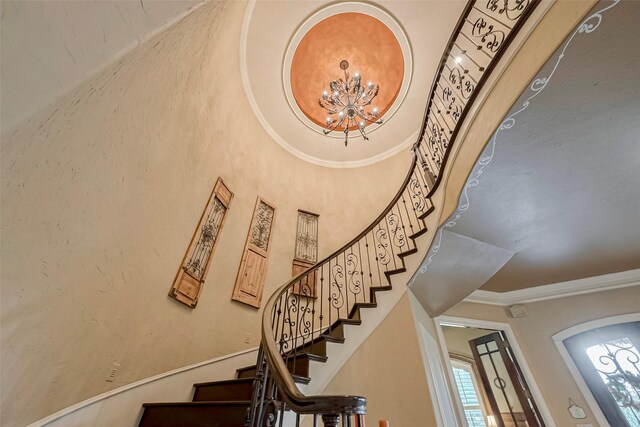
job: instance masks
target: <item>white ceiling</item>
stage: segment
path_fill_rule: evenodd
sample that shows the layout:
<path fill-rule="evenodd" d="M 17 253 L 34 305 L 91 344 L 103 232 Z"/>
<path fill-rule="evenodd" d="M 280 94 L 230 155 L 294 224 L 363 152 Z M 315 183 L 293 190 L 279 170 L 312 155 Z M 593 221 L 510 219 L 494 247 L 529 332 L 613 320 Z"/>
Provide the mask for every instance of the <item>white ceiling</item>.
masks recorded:
<path fill-rule="evenodd" d="M 444 238 L 439 251 L 432 257 L 426 273 L 417 276 L 412 289 L 418 290 L 429 287 L 432 268 L 439 278 L 464 276 L 465 289 L 479 288 L 502 292 L 640 268 L 640 49 L 640 9 L 637 2 L 621 2 L 604 14 L 601 26 L 591 33 L 580 33 L 574 38 L 547 86 L 529 102 L 528 108 L 515 116 L 515 127 L 497 132 L 492 160 L 482 171 L 478 185 L 468 189 L 469 208 L 453 227 L 446 227 L 447 233 L 465 236 L 467 240 Z M 480 275 L 476 264 L 451 264 L 462 253 L 473 253 L 479 241 L 514 254 L 506 263 L 504 259 L 486 260 Z M 560 56 L 557 51 L 537 76 L 549 76 Z M 528 89 L 515 104 L 510 114 L 520 109 L 534 91 Z M 460 280 L 438 281 L 441 287 L 457 287 Z M 494 147 L 490 142 L 482 156 L 490 156 Z"/>
<path fill-rule="evenodd" d="M 461 0 L 435 1 L 381 1 L 372 3 L 386 12 L 399 23 L 407 37 L 413 54 L 413 72 L 407 95 L 402 105 L 386 123 L 369 134 L 370 141 L 365 142 L 360 138 L 350 138 L 349 146 L 345 148 L 343 140 L 324 136 L 310 129 L 294 114 L 286 98 L 283 86 L 283 60 L 290 41 L 300 26 L 311 16 L 334 2 L 320 1 L 279 0 L 252 2 L 247 10 L 241 42 L 244 63 L 242 69 L 246 92 L 255 113 L 264 128 L 281 146 L 300 158 L 313 163 L 330 167 L 358 167 L 377 162 L 393 155 L 415 142 L 422 120 L 427 95 L 442 54 L 452 31 L 466 3 Z M 345 43 L 357 43 L 357 29 L 345 31 Z M 315 93 L 320 93 L 324 88 L 309 87 Z M 354 10 L 358 10 L 359 2 L 344 2 L 353 4 Z"/>
<path fill-rule="evenodd" d="M 204 0 L 82 0 L 30 1 L 2 0 L 0 29 L 1 35 L 1 124 L 3 133 L 9 131 L 22 120 L 28 118 L 120 55 L 157 33 L 181 17 Z"/>

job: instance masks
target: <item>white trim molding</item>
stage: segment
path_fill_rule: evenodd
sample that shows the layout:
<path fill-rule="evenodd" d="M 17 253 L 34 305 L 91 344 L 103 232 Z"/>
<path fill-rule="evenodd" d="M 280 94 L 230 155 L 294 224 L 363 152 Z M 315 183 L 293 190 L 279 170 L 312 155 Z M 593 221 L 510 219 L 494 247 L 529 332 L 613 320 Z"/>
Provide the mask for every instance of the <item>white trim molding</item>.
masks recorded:
<path fill-rule="evenodd" d="M 440 316 L 433 319 L 435 324 L 438 336 L 442 350 L 446 356 L 444 357 L 449 377 L 452 384 L 455 384 L 451 362 L 448 356 L 448 351 L 441 324 L 457 325 L 482 329 L 488 329 L 504 332 L 527 382 L 530 390 L 544 420 L 545 424 L 549 427 L 556 427 L 556 424 L 537 384 L 530 368 L 510 325 L 506 323 L 448 316 Z M 455 393 L 458 407 L 461 412 L 463 420 L 466 420 L 462 406 L 457 393 Z"/>
<path fill-rule="evenodd" d="M 563 341 L 580 333 L 599 328 L 617 324 L 640 321 L 640 313 L 627 314 L 599 319 L 580 324 L 566 329 L 553 335 L 552 339 L 571 374 L 578 386 L 595 418 L 602 427 L 611 427 L 596 401 L 565 346 Z"/>
<path fill-rule="evenodd" d="M 586 278 L 506 292 L 496 292 L 481 290 L 476 290 L 463 301 L 485 304 L 504 306 L 541 301 L 578 295 L 636 286 L 640 285 L 640 269 L 621 272 Z"/>

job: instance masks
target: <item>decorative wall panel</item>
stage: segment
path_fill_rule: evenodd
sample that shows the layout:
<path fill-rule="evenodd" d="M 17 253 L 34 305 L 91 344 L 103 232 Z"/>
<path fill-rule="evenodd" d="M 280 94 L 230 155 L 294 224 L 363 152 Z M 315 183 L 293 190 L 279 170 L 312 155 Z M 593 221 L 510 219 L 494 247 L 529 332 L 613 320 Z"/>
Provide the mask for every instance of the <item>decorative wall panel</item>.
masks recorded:
<path fill-rule="evenodd" d="M 218 241 L 218 237 L 222 229 L 233 195 L 221 178 L 218 178 L 182 262 L 182 265 L 177 274 L 168 296 L 192 308 L 196 307 L 214 251 Z"/>
<path fill-rule="evenodd" d="M 295 260 L 310 262 L 314 264 L 317 262 L 318 246 L 318 221 L 319 215 L 301 210 L 298 210 L 298 216 L 296 238 Z"/>
<path fill-rule="evenodd" d="M 267 267 L 269 246 L 272 233 L 276 210 L 274 205 L 259 197 L 258 197 L 239 269 L 233 293 L 232 299 L 258 308 L 260 307 Z"/>
<path fill-rule="evenodd" d="M 293 261 L 292 274 L 294 277 L 311 267 L 317 262 L 318 250 L 318 221 L 319 215 L 298 209 L 295 253 L 295 257 Z M 312 273 L 293 286 L 293 293 L 304 296 L 316 297 L 316 273 Z"/>

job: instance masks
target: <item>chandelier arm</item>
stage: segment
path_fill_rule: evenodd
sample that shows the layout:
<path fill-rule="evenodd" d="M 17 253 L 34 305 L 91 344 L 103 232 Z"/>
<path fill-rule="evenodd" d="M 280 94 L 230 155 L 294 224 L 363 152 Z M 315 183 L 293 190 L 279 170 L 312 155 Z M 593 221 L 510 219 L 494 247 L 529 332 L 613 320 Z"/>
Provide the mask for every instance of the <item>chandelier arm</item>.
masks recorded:
<path fill-rule="evenodd" d="M 364 91 L 357 90 L 357 95 L 353 103 L 357 105 L 360 100 L 362 97 L 364 93 Z"/>
<path fill-rule="evenodd" d="M 328 114 L 334 114 L 338 112 L 338 111 L 343 108 L 340 106 L 336 106 L 336 104 L 328 101 L 324 99 L 320 98 L 318 102 L 321 107 L 325 109 L 330 113 Z"/>
<path fill-rule="evenodd" d="M 369 139 L 366 135 L 364 129 L 365 128 L 358 128 L 360 132 L 360 133 L 365 141 L 368 141 Z"/>
<path fill-rule="evenodd" d="M 335 124 L 331 130 L 332 131 L 340 127 L 344 123 L 345 119 L 345 117 L 342 118 L 337 121 L 334 121 Z"/>
<path fill-rule="evenodd" d="M 365 116 L 361 113 L 360 112 L 356 112 L 356 114 L 364 120 L 365 120 L 373 124 L 381 124 L 382 120 L 373 120 Z"/>

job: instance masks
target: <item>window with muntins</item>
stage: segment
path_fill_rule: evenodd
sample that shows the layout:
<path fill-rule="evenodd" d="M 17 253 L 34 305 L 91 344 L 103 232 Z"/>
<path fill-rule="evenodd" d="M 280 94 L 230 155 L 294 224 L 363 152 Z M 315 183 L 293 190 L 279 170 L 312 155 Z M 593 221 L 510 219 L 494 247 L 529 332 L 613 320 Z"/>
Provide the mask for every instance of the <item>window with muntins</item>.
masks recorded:
<path fill-rule="evenodd" d="M 458 362 L 453 362 L 453 373 L 457 388 L 467 421 L 468 427 L 487 427 L 483 413 L 479 397 L 473 377 L 473 372 L 471 366 Z"/>
<path fill-rule="evenodd" d="M 640 321 L 609 326 L 585 332 L 564 340 L 565 345 L 603 413 L 612 426 L 629 427 L 640 427 Z"/>

